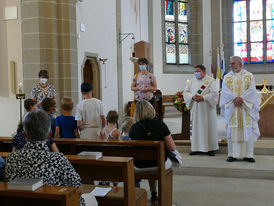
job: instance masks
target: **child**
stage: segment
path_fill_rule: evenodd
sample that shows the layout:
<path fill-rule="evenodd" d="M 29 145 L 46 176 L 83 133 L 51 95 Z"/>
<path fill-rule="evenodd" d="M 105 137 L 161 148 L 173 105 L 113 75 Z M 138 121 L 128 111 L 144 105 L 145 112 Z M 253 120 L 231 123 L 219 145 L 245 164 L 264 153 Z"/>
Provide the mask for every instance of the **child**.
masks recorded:
<path fill-rule="evenodd" d="M 130 140 L 129 133 L 130 129 L 134 122 L 133 118 L 128 116 L 123 120 L 121 127 L 122 136 L 122 140 Z"/>
<path fill-rule="evenodd" d="M 35 111 L 37 109 L 36 105 L 36 101 L 32 99 L 29 98 L 25 100 L 24 103 L 24 107 L 27 112 L 25 114 L 23 118 L 23 122 L 24 121 L 26 117 L 31 111 Z"/>
<path fill-rule="evenodd" d="M 120 131 L 118 128 L 118 118 L 119 116 L 117 112 L 112 110 L 110 111 L 109 111 L 106 118 L 107 122 L 107 126 L 103 128 L 100 134 L 100 138 L 103 139 L 116 139 L 118 140 L 120 136 Z"/>
<path fill-rule="evenodd" d="M 73 108 L 73 103 L 71 98 L 63 98 L 61 102 L 62 115 L 58 116 L 56 119 L 56 126 L 55 137 L 66 138 L 74 138 L 79 137 L 78 131 L 77 128 L 77 123 L 74 116 L 71 115 L 71 112 Z"/>
<path fill-rule="evenodd" d="M 52 114 L 55 112 L 56 108 L 56 103 L 54 99 L 50 98 L 44 98 L 42 101 L 41 105 L 43 110 L 47 113 L 51 121 L 51 138 L 54 138 L 55 135 L 56 123 L 54 116 Z"/>

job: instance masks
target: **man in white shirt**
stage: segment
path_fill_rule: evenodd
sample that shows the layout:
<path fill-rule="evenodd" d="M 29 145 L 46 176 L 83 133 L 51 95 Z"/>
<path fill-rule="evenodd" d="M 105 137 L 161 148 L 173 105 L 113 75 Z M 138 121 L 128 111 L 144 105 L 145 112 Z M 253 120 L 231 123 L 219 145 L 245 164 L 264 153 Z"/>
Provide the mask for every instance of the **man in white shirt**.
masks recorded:
<path fill-rule="evenodd" d="M 218 150 L 217 131 L 216 127 L 217 123 L 216 105 L 218 100 L 218 96 L 219 88 L 217 81 L 211 77 L 206 74 L 206 68 L 202 65 L 196 65 L 194 72 L 195 78 L 191 79 L 187 84 L 183 94 L 186 105 L 188 109 L 190 109 L 191 130 L 190 133 L 191 147 L 191 151 L 188 155 L 194 155 L 198 154 L 202 152 L 207 152 L 209 156 L 215 156 L 215 150 Z"/>
<path fill-rule="evenodd" d="M 80 132 L 80 138 L 86 139 L 90 138 L 95 139 L 99 138 L 100 133 L 101 129 L 105 127 L 105 117 L 103 113 L 103 108 L 101 100 L 95 99 L 97 98 L 92 97 L 92 86 L 91 84 L 87 82 L 83 82 L 81 85 L 81 92 L 84 98 L 84 100 L 83 100 L 77 104 L 76 109 L 76 114 L 75 118 L 77 121 L 77 127 L 79 128 Z"/>
<path fill-rule="evenodd" d="M 255 159 L 253 157 L 253 144 L 257 139 L 260 134 L 258 126 L 259 114 L 259 103 L 260 101 L 257 93 L 253 75 L 249 72 L 242 68 L 243 64 L 241 57 L 237 56 L 232 56 L 230 59 L 230 63 L 231 71 L 225 76 L 223 81 L 220 102 L 221 111 L 224 116 L 227 130 L 228 148 L 228 155 L 227 162 L 233 162 L 238 158 L 242 158 L 246 161 L 251 162 L 255 162 Z"/>

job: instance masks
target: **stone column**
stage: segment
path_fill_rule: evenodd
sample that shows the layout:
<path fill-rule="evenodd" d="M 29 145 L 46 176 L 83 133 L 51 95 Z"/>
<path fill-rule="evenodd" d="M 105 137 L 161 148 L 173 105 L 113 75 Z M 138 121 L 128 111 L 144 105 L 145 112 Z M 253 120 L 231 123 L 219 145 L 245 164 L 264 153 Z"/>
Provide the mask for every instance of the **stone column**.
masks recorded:
<path fill-rule="evenodd" d="M 77 57 L 77 46 L 76 23 L 76 0 L 49 0 L 45 1 L 41 0 L 22 0 L 22 36 L 23 43 L 22 47 L 23 51 L 23 75 L 24 89 L 28 97 L 30 97 L 30 93 L 33 86 L 38 83 L 38 74 L 41 69 L 45 69 L 48 70 L 50 75 L 49 80 L 51 84 L 53 84 L 57 92 L 57 102 L 58 104 L 63 97 L 72 97 L 75 104 L 78 102 L 78 80 Z"/>

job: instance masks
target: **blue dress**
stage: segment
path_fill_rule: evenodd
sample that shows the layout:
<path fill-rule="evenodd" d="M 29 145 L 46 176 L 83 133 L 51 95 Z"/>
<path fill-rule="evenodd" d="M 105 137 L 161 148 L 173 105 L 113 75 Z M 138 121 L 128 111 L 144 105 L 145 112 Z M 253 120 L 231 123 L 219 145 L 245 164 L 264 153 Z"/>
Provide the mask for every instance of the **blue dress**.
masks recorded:
<path fill-rule="evenodd" d="M 60 134 L 60 138 L 76 138 L 74 130 L 77 129 L 77 123 L 74 116 L 67 116 L 61 115 L 56 118 L 56 127 L 57 125 L 60 129 L 59 132 L 60 130 L 59 136 Z"/>

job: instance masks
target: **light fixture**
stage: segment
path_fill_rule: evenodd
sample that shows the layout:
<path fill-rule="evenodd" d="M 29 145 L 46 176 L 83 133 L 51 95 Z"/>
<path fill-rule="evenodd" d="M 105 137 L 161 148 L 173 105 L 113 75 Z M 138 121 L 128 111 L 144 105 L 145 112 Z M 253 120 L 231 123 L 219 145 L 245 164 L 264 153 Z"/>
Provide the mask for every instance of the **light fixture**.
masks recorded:
<path fill-rule="evenodd" d="M 134 33 L 119 33 L 119 44 L 121 44 L 123 40 L 125 40 L 127 37 L 132 36 L 132 40 L 136 41 L 135 40 Z"/>

